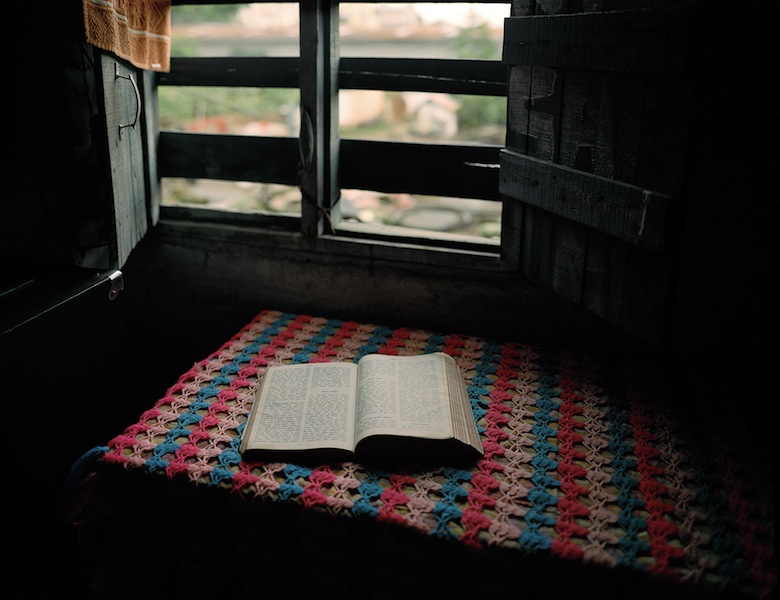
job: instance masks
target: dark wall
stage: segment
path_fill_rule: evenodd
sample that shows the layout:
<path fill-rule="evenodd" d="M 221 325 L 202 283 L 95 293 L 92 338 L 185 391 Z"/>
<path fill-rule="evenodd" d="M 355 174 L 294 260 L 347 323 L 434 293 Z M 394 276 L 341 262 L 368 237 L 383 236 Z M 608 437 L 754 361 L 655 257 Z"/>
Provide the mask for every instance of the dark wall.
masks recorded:
<path fill-rule="evenodd" d="M 109 234 L 107 173 L 98 110 L 92 50 L 84 41 L 80 2 L 56 2 L 42 10 L 4 9 L 3 26 L 3 142 L 0 148 L 0 205 L 3 215 L 0 221 L 0 257 L 6 262 L 36 262 L 46 265 L 93 264 L 107 255 Z"/>
<path fill-rule="evenodd" d="M 776 252 L 777 226 L 777 177 L 779 161 L 777 119 L 777 59 L 775 31 L 780 18 L 780 3 L 764 0 L 737 8 L 725 1 L 704 5 L 696 12 L 689 50 L 693 70 L 692 107 L 689 133 L 690 143 L 686 158 L 686 181 L 680 253 L 669 348 L 683 359 L 709 365 L 715 372 L 737 374 L 746 381 L 761 381 L 775 370 L 778 359 L 776 306 L 777 280 Z"/>

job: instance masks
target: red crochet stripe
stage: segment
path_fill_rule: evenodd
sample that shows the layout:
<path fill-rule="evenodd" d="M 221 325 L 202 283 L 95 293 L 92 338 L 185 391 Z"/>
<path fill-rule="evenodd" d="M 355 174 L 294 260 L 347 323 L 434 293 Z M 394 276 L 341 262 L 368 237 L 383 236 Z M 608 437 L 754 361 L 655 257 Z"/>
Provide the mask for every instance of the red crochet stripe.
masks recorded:
<path fill-rule="evenodd" d="M 390 487 L 383 490 L 380 497 L 382 503 L 377 515 L 378 520 L 400 524 L 405 524 L 405 517 L 397 512 L 397 507 L 402 506 L 406 506 L 410 499 L 408 495 L 403 491 L 404 486 L 413 485 L 416 481 L 415 477 L 401 474 L 392 474 L 389 479 Z"/>
<path fill-rule="evenodd" d="M 378 351 L 379 354 L 392 355 L 399 355 L 399 349 L 403 349 L 408 341 L 409 333 L 408 329 L 402 328 L 398 328 L 393 331 L 390 337 Z"/>
<path fill-rule="evenodd" d="M 665 469 L 655 463 L 660 453 L 652 443 L 658 440 L 658 436 L 649 431 L 654 421 L 644 413 L 646 403 L 632 394 L 629 398 L 629 421 L 633 428 L 633 436 L 635 440 L 634 453 L 637 459 L 637 470 L 639 474 L 639 490 L 645 500 L 645 508 L 648 513 L 647 522 L 647 529 L 650 536 L 650 549 L 654 562 L 647 570 L 654 574 L 663 574 L 669 576 L 679 576 L 670 563 L 672 559 L 682 558 L 685 553 L 682 548 L 673 546 L 667 541 L 678 534 L 678 528 L 672 521 L 674 506 L 663 499 L 669 495 L 669 488 L 656 479 L 665 475 Z"/>
<path fill-rule="evenodd" d="M 305 489 L 301 497 L 302 503 L 308 508 L 319 506 L 325 507 L 328 502 L 328 494 L 322 490 L 330 486 L 336 478 L 328 466 L 322 466 L 317 469 L 313 470 L 308 479 L 309 483 Z"/>
<path fill-rule="evenodd" d="M 358 326 L 358 323 L 354 321 L 346 321 L 341 323 L 339 327 L 324 343 L 315 357 L 310 360 L 313 362 L 321 362 L 326 360 L 330 361 L 333 357 L 337 355 L 339 350 L 343 345 L 343 340 L 351 335 Z"/>
<path fill-rule="evenodd" d="M 578 404 L 583 399 L 577 392 L 580 386 L 571 375 L 571 360 L 564 356 L 561 363 L 561 373 L 560 385 L 561 389 L 557 439 L 559 444 L 557 457 L 558 463 L 557 471 L 561 479 L 561 490 L 564 496 L 558 500 L 559 515 L 555 525 L 557 536 L 552 543 L 551 549 L 553 553 L 566 558 L 580 558 L 583 553 L 582 548 L 574 542 L 573 538 L 577 537 L 586 538 L 588 530 L 577 523 L 577 519 L 588 517 L 590 513 L 589 508 L 580 502 L 580 498 L 588 495 L 588 489 L 578 483 L 576 479 L 586 477 L 586 470 L 574 461 L 585 459 L 586 455 L 574 446 L 583 441 L 583 436 L 576 431 L 584 426 L 573 417 L 584 412 Z"/>
<path fill-rule="evenodd" d="M 502 349 L 496 380 L 493 383 L 495 389 L 489 393 L 490 403 L 484 419 L 485 429 L 483 440 L 483 457 L 477 464 L 478 471 L 473 474 L 466 507 L 463 512 L 462 519 L 466 530 L 460 539 L 465 543 L 474 546 L 480 545 L 479 537 L 480 531 L 487 531 L 491 525 L 491 520 L 484 515 L 485 509 L 492 509 L 496 504 L 493 494 L 500 486 L 499 480 L 494 477 L 495 472 L 503 472 L 504 466 L 493 460 L 496 455 L 504 454 L 504 449 L 499 443 L 509 437 L 502 427 L 510 421 L 505 413 L 510 413 L 512 408 L 502 403 L 513 398 L 506 390 L 513 387 L 512 380 L 517 374 L 517 362 L 518 350 L 511 344 L 505 344 Z"/>

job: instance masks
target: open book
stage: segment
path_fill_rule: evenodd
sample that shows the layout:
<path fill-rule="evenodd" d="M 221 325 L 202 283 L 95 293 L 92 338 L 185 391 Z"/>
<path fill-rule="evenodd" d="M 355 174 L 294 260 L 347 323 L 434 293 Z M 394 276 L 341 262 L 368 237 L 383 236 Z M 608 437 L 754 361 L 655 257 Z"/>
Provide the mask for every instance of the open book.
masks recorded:
<path fill-rule="evenodd" d="M 440 352 L 412 356 L 366 355 L 356 363 L 336 362 L 311 363 L 270 367 L 265 374 L 249 416 L 240 447 L 242 454 L 276 453 L 280 456 L 315 451 L 347 456 L 357 454 L 363 459 L 391 462 L 408 459 L 452 462 L 480 457 L 483 451 L 462 375 L 452 356 Z"/>

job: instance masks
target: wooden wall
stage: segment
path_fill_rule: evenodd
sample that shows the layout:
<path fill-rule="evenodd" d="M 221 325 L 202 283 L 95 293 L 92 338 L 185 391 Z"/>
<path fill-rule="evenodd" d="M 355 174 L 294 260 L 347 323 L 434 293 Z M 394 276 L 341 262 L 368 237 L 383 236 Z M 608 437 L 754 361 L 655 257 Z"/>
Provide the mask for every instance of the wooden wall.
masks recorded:
<path fill-rule="evenodd" d="M 772 23 L 777 23 L 777 3 L 757 2 L 739 11 L 727 2 L 556 2 L 530 0 L 513 4 L 513 17 L 506 24 L 504 58 L 510 68 L 507 149 L 503 154 L 501 188 L 506 197 L 503 228 L 509 238 L 504 255 L 532 280 L 685 361 L 750 366 L 745 355 L 760 356 L 761 372 L 777 355 L 768 330 L 775 296 L 773 233 L 776 222 L 776 123 L 767 74 L 776 71 L 776 52 L 770 46 Z"/>

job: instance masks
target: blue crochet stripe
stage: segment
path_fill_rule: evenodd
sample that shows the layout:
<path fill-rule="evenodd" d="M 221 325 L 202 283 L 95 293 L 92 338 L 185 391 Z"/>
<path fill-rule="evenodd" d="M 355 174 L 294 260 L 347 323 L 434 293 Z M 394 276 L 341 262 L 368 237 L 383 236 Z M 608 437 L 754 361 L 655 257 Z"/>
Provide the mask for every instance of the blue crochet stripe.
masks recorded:
<path fill-rule="evenodd" d="M 462 485 L 471 480 L 471 473 L 465 469 L 447 468 L 442 473 L 448 478 L 441 488 L 442 499 L 437 502 L 432 511 L 436 519 L 436 524 L 430 534 L 445 539 L 459 539 L 459 535 L 451 529 L 450 524 L 460 522 L 463 513 L 457 504 L 468 498 L 468 491 Z"/>
<path fill-rule="evenodd" d="M 479 361 L 474 367 L 476 375 L 471 378 L 470 384 L 467 388 L 467 392 L 478 430 L 481 436 L 485 428 L 479 425 L 480 420 L 485 416 L 490 402 L 488 398 L 490 390 L 487 386 L 493 384 L 500 359 L 501 345 L 490 342 L 486 342 L 483 346 Z"/>
<path fill-rule="evenodd" d="M 540 375 L 538 381 L 535 420 L 532 431 L 535 437 L 533 445 L 534 455 L 531 461 L 533 469 L 531 480 L 534 486 L 529 492 L 528 499 L 531 504 L 525 515 L 526 527 L 522 532 L 518 540 L 521 547 L 525 550 L 531 552 L 550 549 L 552 542 L 551 538 L 543 533 L 543 528 L 551 528 L 556 524 L 556 518 L 550 514 L 551 508 L 557 504 L 557 498 L 547 490 L 560 486 L 560 481 L 551 475 L 557 471 L 558 462 L 549 456 L 557 453 L 557 446 L 552 444 L 548 440 L 556 437 L 556 431 L 549 425 L 558 420 L 552 413 L 560 407 L 555 388 L 558 383 L 557 371 L 558 359 L 550 356 L 544 356 L 539 359 Z"/>
<path fill-rule="evenodd" d="M 428 336 L 427 343 L 422 353 L 428 353 L 441 352 L 446 342 L 446 335 L 439 332 L 433 332 Z"/>
<path fill-rule="evenodd" d="M 378 352 L 381 347 L 387 343 L 394 330 L 388 327 L 380 326 L 374 329 L 368 340 L 359 348 L 353 362 L 358 362 L 362 357 L 368 354 L 372 354 Z"/>
<path fill-rule="evenodd" d="M 284 500 L 288 500 L 294 497 L 300 496 L 304 492 L 304 488 L 296 483 L 297 478 L 307 479 L 311 474 L 312 470 L 301 465 L 287 464 L 283 469 L 285 480 L 279 486 L 277 490 L 280 499 Z"/>
<path fill-rule="evenodd" d="M 176 452 L 181 445 L 175 440 L 180 437 L 188 437 L 192 432 L 191 427 L 197 425 L 203 418 L 198 412 L 209 407 L 212 399 L 218 395 L 219 387 L 230 383 L 243 364 L 248 363 L 251 359 L 263 346 L 268 344 L 293 319 L 298 316 L 292 313 L 283 313 L 258 336 L 243 348 L 242 352 L 228 365 L 224 366 L 208 386 L 201 388 L 187 410 L 180 415 L 175 426 L 167 433 L 163 442 L 155 446 L 150 457 L 146 460 L 143 467 L 146 472 L 152 473 L 164 470 L 170 465 L 165 456 Z M 233 478 L 229 473 L 229 465 L 226 461 L 231 457 L 230 453 L 222 464 L 222 468 L 215 469 L 210 476 L 210 484 L 218 485 L 222 481 Z M 234 443 L 233 451 L 238 450 Z"/>
<path fill-rule="evenodd" d="M 231 444 L 218 456 L 219 467 L 214 469 L 210 474 L 210 483 L 215 485 L 232 480 L 234 473 L 233 469 L 241 462 L 240 445 L 246 425 L 245 421 L 238 426 L 237 431 L 238 435 L 232 439 Z M 311 354 L 316 354 L 329 337 L 343 324 L 341 320 L 328 320 L 323 326 L 309 341 L 300 352 L 293 356 L 293 362 L 298 364 L 311 361 Z M 271 342 L 283 326 L 288 326 L 290 318 L 282 323 L 279 319 L 269 328 L 273 335 L 261 335 L 243 349 L 242 353 L 229 365 L 220 370 L 223 374 L 228 367 L 232 367 L 239 358 L 243 362 L 249 362 L 241 357 L 247 355 L 249 360 L 258 354 L 263 347 Z M 280 496 L 288 497 L 303 493 L 303 488 L 294 483 L 295 476 L 286 480 L 280 487 Z M 285 315 L 289 317 L 295 315 Z"/>
<path fill-rule="evenodd" d="M 383 491 L 383 488 L 379 481 L 382 477 L 389 477 L 389 473 L 378 471 L 366 471 L 367 478 L 357 487 L 358 496 L 354 501 L 353 505 L 351 510 L 353 514 L 360 516 L 376 517 L 379 511 L 375 504 L 379 499 Z"/>

